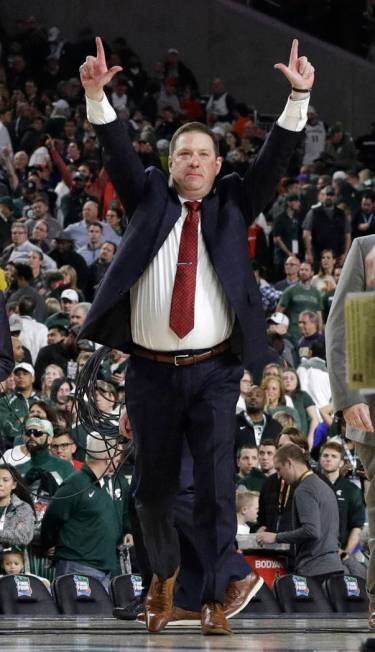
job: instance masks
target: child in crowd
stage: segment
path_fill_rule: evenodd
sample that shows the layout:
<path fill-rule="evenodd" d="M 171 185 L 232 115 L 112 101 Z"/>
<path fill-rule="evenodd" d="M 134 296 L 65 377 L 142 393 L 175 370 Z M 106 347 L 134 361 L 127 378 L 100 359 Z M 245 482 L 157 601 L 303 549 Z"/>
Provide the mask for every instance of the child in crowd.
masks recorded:
<path fill-rule="evenodd" d="M 238 525 L 237 530 L 237 534 L 248 534 L 251 532 L 256 531 L 259 505 L 259 492 L 243 490 L 245 491 L 236 491 L 236 503 L 237 523 Z"/>
<path fill-rule="evenodd" d="M 0 572 L 5 575 L 32 575 L 43 582 L 48 590 L 50 589 L 50 582 L 45 578 L 41 577 L 25 572 L 25 559 L 23 550 L 18 545 L 13 547 L 4 549 L 0 556 Z"/>

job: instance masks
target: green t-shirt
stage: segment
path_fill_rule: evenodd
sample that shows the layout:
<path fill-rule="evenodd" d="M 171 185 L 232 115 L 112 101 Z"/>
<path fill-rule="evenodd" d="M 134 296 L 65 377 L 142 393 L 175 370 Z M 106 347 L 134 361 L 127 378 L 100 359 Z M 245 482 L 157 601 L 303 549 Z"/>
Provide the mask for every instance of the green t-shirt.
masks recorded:
<path fill-rule="evenodd" d="M 296 344 L 300 336 L 298 325 L 298 318 L 300 313 L 306 310 L 317 311 L 322 311 L 323 306 L 321 293 L 314 287 L 306 288 L 300 283 L 297 284 L 285 289 L 280 299 L 280 305 L 285 308 L 285 313 L 289 318 L 290 322 L 288 332 L 290 337 Z"/>
<path fill-rule="evenodd" d="M 296 393 L 291 396 L 295 410 L 298 412 L 300 423 L 300 427 L 302 432 L 307 436 L 309 425 L 310 420 L 306 410 L 307 408 L 315 405 L 310 395 L 306 392 L 302 390 L 298 390 Z"/>

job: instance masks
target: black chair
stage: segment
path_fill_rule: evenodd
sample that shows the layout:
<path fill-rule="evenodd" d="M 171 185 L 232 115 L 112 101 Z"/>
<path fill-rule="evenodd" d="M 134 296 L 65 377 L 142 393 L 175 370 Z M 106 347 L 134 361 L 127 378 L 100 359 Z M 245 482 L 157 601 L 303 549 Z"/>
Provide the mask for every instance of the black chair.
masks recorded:
<path fill-rule="evenodd" d="M 243 610 L 233 618 L 251 618 L 255 615 L 277 615 L 281 613 L 280 607 L 271 590 L 265 582 L 257 593 Z"/>
<path fill-rule="evenodd" d="M 328 597 L 334 611 L 338 613 L 359 613 L 368 614 L 369 601 L 366 591 L 366 584 L 364 579 L 359 577 L 347 575 L 330 576 L 325 582 L 325 586 Z"/>
<path fill-rule="evenodd" d="M 59 577 L 53 582 L 52 587 L 58 609 L 62 613 L 66 615 L 92 615 L 96 614 L 105 615 L 112 615 L 112 604 L 108 594 L 98 579 L 92 577 L 75 574 L 68 574 Z"/>
<path fill-rule="evenodd" d="M 22 575 L 10 575 L 0 578 L 0 615 L 45 616 L 56 615 L 59 613 L 51 595 L 43 582 L 39 579 L 31 575 L 24 574 Z"/>
<path fill-rule="evenodd" d="M 332 613 L 332 608 L 321 586 L 318 581 L 311 577 L 305 577 L 294 574 L 290 574 L 285 576 L 277 578 L 274 583 L 273 588 L 275 596 L 283 613 L 323 613 L 325 614 Z"/>
<path fill-rule="evenodd" d="M 112 602 L 115 607 L 125 607 L 129 605 L 129 603 L 133 601 L 135 597 L 133 584 L 130 575 L 122 575 L 112 578 L 110 584 L 110 594 Z"/>

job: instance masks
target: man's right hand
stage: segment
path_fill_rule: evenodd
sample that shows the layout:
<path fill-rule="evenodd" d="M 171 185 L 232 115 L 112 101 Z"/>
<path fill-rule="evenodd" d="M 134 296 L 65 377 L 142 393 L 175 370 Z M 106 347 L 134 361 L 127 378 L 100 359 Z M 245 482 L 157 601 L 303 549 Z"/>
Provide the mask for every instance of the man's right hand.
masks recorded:
<path fill-rule="evenodd" d="M 369 406 L 365 403 L 358 403 L 360 404 L 355 404 L 347 408 L 343 409 L 343 414 L 346 424 L 352 427 L 363 431 L 370 432 L 374 432 L 374 427 L 371 420 Z"/>
<path fill-rule="evenodd" d="M 108 84 L 116 73 L 121 71 L 122 67 L 118 66 L 114 66 L 109 69 L 107 67 L 104 48 L 100 37 L 96 37 L 96 47 L 97 49 L 96 56 L 87 56 L 85 62 L 80 67 L 80 78 L 87 97 L 93 100 L 100 101 L 103 97 L 103 87 Z"/>

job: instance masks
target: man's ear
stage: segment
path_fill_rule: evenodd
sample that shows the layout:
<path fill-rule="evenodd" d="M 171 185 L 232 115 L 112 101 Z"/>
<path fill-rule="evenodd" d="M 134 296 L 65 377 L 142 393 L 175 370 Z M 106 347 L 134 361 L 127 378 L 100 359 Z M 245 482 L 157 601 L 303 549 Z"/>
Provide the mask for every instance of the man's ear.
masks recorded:
<path fill-rule="evenodd" d="M 216 177 L 219 172 L 220 172 L 223 162 L 223 157 L 219 156 L 217 156 L 216 159 Z"/>

